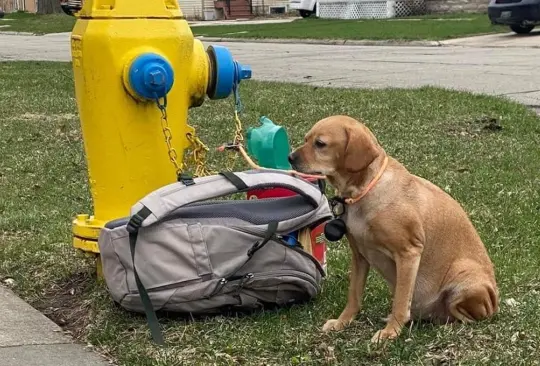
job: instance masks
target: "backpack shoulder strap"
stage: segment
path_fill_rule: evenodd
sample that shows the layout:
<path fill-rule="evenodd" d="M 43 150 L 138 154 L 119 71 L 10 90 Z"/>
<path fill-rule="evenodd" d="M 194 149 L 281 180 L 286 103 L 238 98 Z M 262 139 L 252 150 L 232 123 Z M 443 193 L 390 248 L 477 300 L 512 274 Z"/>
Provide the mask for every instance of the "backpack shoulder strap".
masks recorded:
<path fill-rule="evenodd" d="M 127 230 L 129 234 L 129 243 L 134 275 L 136 284 L 145 313 L 148 325 L 154 342 L 159 345 L 164 345 L 164 340 L 162 335 L 157 317 L 147 291 L 141 281 L 136 268 L 135 262 L 136 242 L 137 244 L 138 231 L 142 223 L 152 212 L 144 206 L 137 214 L 133 215 L 127 225 Z"/>

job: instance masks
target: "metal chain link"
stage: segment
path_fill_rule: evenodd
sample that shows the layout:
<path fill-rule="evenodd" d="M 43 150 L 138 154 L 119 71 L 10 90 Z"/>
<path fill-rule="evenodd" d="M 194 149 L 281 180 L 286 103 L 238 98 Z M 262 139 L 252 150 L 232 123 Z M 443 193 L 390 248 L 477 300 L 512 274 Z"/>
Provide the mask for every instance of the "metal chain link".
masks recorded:
<path fill-rule="evenodd" d="M 235 101 L 235 132 L 234 139 L 233 143 L 236 145 L 241 144 L 244 142 L 243 132 L 243 128 L 239 116 L 243 111 L 243 106 L 241 100 L 239 91 L 238 84 L 235 84 L 233 88 L 234 95 Z"/>
<path fill-rule="evenodd" d="M 209 150 L 207 146 L 196 136 L 192 132 L 186 133 L 186 137 L 190 144 L 191 152 L 188 158 L 195 167 L 193 176 L 197 177 L 206 176 L 214 173 L 206 167 L 206 155 Z M 178 162 L 178 155 L 171 143 L 172 137 L 172 133 L 168 123 L 167 112 L 167 100 L 164 96 L 164 103 L 160 102 L 159 98 L 156 98 L 156 102 L 158 107 L 161 112 L 161 125 L 166 144 L 167 144 L 169 159 L 174 166 L 177 177 L 179 177 L 184 171 L 187 164 Z"/>
<path fill-rule="evenodd" d="M 192 146 L 192 151 L 190 155 L 191 159 L 190 160 L 194 163 L 195 169 L 194 177 L 206 176 L 211 175 L 216 173 L 207 167 L 206 160 L 206 155 L 209 150 L 208 148 L 198 137 L 191 133 L 187 133 L 186 136 L 188 140 Z"/>
<path fill-rule="evenodd" d="M 162 130 L 164 136 L 168 151 L 169 160 L 173 165 L 175 169 L 176 175 L 178 176 L 182 173 L 184 168 L 184 164 L 177 161 L 178 155 L 171 143 L 172 137 L 172 133 L 169 127 L 167 112 L 167 100 L 166 95 L 163 99 L 163 103 L 160 102 L 159 98 L 156 98 L 156 102 L 158 107 L 161 112 L 161 117 L 160 121 Z"/>
<path fill-rule="evenodd" d="M 236 83 L 233 88 L 235 103 L 234 120 L 235 118 L 235 130 L 233 139 L 232 146 L 236 146 L 243 145 L 244 141 L 243 132 L 243 128 L 242 123 L 239 117 L 243 110 L 243 106 L 240 97 L 238 86 Z M 236 162 L 238 158 L 238 151 L 235 149 L 228 149 L 226 169 L 232 171 Z"/>
<path fill-rule="evenodd" d="M 185 135 L 191 146 L 191 152 L 189 155 L 189 160 L 195 166 L 193 177 L 198 177 L 211 175 L 216 173 L 207 167 L 206 160 L 206 156 L 209 149 L 194 133 L 189 132 Z M 173 136 L 168 122 L 167 113 L 167 99 L 165 95 L 162 104 L 159 98 L 156 98 L 156 103 L 161 113 L 161 126 L 167 147 L 169 159 L 173 165 L 178 178 L 183 172 L 187 164 L 182 162 L 178 163 L 178 155 L 171 143 Z M 239 93 L 238 84 L 235 84 L 233 88 L 235 103 L 235 131 L 233 141 L 233 146 L 237 146 L 242 145 L 244 141 L 242 124 L 239 116 L 242 112 L 243 108 Z M 238 156 L 238 151 L 230 150 L 228 156 L 226 167 L 227 170 L 232 170 Z"/>

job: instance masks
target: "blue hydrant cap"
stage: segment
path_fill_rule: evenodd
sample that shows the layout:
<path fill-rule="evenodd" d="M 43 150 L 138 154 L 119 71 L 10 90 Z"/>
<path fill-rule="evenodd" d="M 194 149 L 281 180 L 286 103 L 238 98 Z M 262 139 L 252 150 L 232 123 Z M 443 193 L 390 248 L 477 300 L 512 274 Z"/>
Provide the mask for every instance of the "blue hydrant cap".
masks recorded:
<path fill-rule="evenodd" d="M 246 65 L 242 65 L 233 59 L 232 55 L 227 47 L 211 45 L 207 51 L 212 65 L 211 69 L 212 71 L 210 87 L 208 91 L 208 96 L 212 99 L 222 99 L 228 97 L 233 90 L 234 85 L 239 83 L 242 80 L 251 78 L 252 74 L 251 68 Z"/>
<path fill-rule="evenodd" d="M 162 98 L 170 91 L 174 82 L 174 72 L 172 67 L 166 59 L 158 54 L 150 53 L 143 53 L 134 60 L 130 66 L 129 73 L 129 78 L 130 86 L 137 95 L 143 98 L 149 99 Z"/>

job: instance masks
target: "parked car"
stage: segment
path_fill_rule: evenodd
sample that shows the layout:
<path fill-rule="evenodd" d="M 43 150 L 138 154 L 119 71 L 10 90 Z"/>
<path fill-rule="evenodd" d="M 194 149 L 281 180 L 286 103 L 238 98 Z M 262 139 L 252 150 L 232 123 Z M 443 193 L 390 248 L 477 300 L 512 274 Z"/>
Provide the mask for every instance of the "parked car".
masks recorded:
<path fill-rule="evenodd" d="M 488 7 L 488 14 L 490 21 L 494 24 L 505 25 L 509 26 L 512 31 L 519 34 L 526 34 L 531 32 L 535 27 L 535 26 L 540 24 L 540 0 L 490 0 Z"/>
<path fill-rule="evenodd" d="M 311 16 L 311 15 L 316 13 L 316 5 L 317 1 L 315 0 L 290 0 L 289 3 L 289 8 L 293 10 L 298 10 L 299 13 L 301 17 L 306 18 Z"/>
<path fill-rule="evenodd" d="M 64 13 L 68 15 L 72 16 L 77 12 L 81 10 L 82 6 L 82 0 L 60 0 L 60 5 Z"/>

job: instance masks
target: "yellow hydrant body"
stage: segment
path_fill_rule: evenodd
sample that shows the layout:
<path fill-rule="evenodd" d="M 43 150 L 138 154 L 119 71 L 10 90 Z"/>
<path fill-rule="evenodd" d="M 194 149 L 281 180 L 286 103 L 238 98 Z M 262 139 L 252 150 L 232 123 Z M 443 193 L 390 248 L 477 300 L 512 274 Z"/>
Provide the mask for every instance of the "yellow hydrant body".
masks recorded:
<path fill-rule="evenodd" d="M 177 172 L 170 160 L 170 150 L 165 142 L 164 129 L 167 121 L 171 137 L 170 143 L 176 152 L 178 164 L 182 164 L 183 151 L 190 146 L 186 135 L 195 131 L 187 124 L 188 108 L 201 105 L 206 95 L 213 99 L 228 97 L 234 84 L 251 76 L 251 72 L 232 60 L 224 48 L 205 50 L 202 43 L 194 38 L 190 28 L 175 0 L 86 0 L 80 12 L 71 36 L 71 44 L 75 89 L 80 118 L 94 211 L 93 215 L 81 214 L 73 222 L 74 246 L 85 251 L 98 253 L 97 239 L 101 228 L 108 221 L 128 216 L 131 206 L 152 191 L 177 180 Z M 168 120 L 163 120 L 157 101 L 163 102 L 167 100 L 166 114 Z"/>

